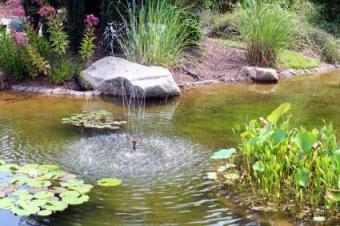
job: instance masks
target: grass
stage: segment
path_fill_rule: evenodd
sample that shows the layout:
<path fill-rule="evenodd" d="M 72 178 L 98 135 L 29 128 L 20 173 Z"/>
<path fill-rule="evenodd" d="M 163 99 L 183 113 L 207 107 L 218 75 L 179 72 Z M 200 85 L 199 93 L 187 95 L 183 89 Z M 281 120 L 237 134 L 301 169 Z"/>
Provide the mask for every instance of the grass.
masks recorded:
<path fill-rule="evenodd" d="M 296 69 L 303 69 L 314 68 L 319 66 L 321 62 L 320 61 L 318 58 L 312 58 L 304 55 L 295 51 L 289 50 L 282 50 L 279 55 L 279 61 L 285 68 Z"/>
<path fill-rule="evenodd" d="M 150 0 L 146 0 L 142 6 L 138 6 L 134 3 L 129 9 L 128 18 L 125 22 L 125 26 L 127 27 L 126 34 L 121 37 L 120 38 L 119 42 L 124 54 L 128 59 L 142 64 L 153 65 L 173 66 L 181 63 L 184 58 L 184 48 L 192 44 L 190 37 L 192 26 L 198 26 L 192 18 L 188 17 L 186 9 L 180 9 L 166 0 L 160 0 L 154 1 Z"/>
<path fill-rule="evenodd" d="M 294 20 L 293 15 L 288 11 L 283 9 L 279 4 L 271 3 L 265 3 L 254 0 L 248 0 L 235 9 L 235 13 L 237 22 L 236 22 L 241 38 L 247 45 L 247 55 L 248 61 L 251 65 L 266 66 L 274 66 L 277 62 L 277 57 L 280 51 L 287 46 L 292 40 L 292 29 L 294 26 Z"/>

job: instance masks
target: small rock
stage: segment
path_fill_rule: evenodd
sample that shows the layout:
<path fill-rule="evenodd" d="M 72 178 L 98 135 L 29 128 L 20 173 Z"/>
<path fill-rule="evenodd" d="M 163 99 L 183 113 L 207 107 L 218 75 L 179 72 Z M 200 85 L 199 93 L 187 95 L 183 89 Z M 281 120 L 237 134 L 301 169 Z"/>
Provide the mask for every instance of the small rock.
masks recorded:
<path fill-rule="evenodd" d="M 277 72 L 275 69 L 269 68 L 251 67 L 245 67 L 244 69 L 246 74 L 247 73 L 250 76 L 253 81 L 263 83 L 276 83 L 279 81 L 279 77 Z"/>
<path fill-rule="evenodd" d="M 287 70 L 280 72 L 279 75 L 280 80 L 282 77 L 282 79 L 286 79 L 291 78 L 295 76 L 294 73 L 290 72 L 292 71 Z"/>

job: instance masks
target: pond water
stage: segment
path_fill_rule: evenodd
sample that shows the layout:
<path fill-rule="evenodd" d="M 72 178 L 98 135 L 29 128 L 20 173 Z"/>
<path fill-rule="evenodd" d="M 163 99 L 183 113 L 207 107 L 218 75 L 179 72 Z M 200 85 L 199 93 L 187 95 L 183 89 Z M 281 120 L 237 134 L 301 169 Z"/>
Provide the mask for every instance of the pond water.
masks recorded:
<path fill-rule="evenodd" d="M 236 146 L 238 139 L 231 130 L 236 123 L 244 123 L 253 118 L 267 115 L 284 101 L 292 103 L 294 124 L 311 127 L 323 125 L 322 119 L 333 122 L 336 128 L 340 127 L 340 73 L 336 72 L 330 74 L 299 77 L 292 80 L 283 81 L 276 85 L 255 85 L 251 84 L 231 85 L 219 85 L 185 91 L 182 97 L 171 101 L 156 101 L 147 105 L 144 119 L 140 125 L 142 133 L 140 148 L 132 153 L 125 130 L 115 134 L 99 134 L 81 131 L 60 123 L 61 119 L 72 113 L 105 109 L 119 116 L 124 116 L 124 110 L 118 100 L 107 99 L 89 100 L 0 92 L 0 159 L 15 163 L 23 164 L 31 162 L 57 164 L 64 169 L 78 174 L 90 183 L 101 177 L 120 177 L 124 184 L 115 188 L 94 188 L 90 194 L 91 200 L 83 205 L 70 208 L 64 212 L 45 218 L 18 218 L 6 211 L 0 211 L 0 226 L 31 225 L 35 226 L 50 225 L 61 226 L 82 225 L 86 226 L 107 225 L 251 225 L 267 224 L 262 221 L 250 218 L 248 212 L 228 205 L 228 199 L 222 199 L 223 195 L 216 194 L 217 187 L 204 176 L 211 169 L 210 155 L 215 149 Z M 275 225 L 287 225 L 285 220 L 283 224 L 276 221 Z M 336 135 L 340 136 L 340 128 Z"/>

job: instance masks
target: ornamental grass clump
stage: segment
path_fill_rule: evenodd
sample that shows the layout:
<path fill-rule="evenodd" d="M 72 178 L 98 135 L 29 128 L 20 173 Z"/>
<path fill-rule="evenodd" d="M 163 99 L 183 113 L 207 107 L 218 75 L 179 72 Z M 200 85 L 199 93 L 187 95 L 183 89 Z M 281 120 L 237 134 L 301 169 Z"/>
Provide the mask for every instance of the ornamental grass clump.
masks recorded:
<path fill-rule="evenodd" d="M 249 63 L 253 65 L 264 66 L 275 66 L 276 64 L 277 58 L 279 51 L 288 46 L 288 44 L 292 41 L 293 37 L 292 33 L 294 26 L 294 18 L 292 13 L 282 8 L 281 4 L 271 3 L 266 3 L 266 1 L 246 0 L 235 9 L 235 23 L 239 30 L 241 38 L 247 45 L 247 58 Z"/>
<path fill-rule="evenodd" d="M 188 13 L 185 9 L 181 9 L 166 0 L 160 0 L 154 1 L 148 0 L 141 6 L 137 6 L 134 2 L 128 11 L 128 18 L 124 22 L 126 29 L 125 34 L 120 36 L 119 41 L 122 50 L 125 56 L 130 60 L 138 62 L 138 63 L 171 66 L 178 64 L 183 58 L 184 54 L 183 52 L 184 48 L 194 43 L 193 42 L 190 36 L 192 32 L 192 26 L 199 26 L 192 18 L 187 17 Z"/>
<path fill-rule="evenodd" d="M 233 180 L 238 180 L 250 187 L 257 198 L 263 198 L 267 201 L 285 205 L 294 200 L 296 209 L 299 210 L 303 209 L 310 213 L 336 213 L 339 211 L 340 191 L 340 150 L 337 144 L 332 124 L 326 124 L 320 129 L 308 130 L 302 127 L 298 128 L 291 128 L 290 121 L 291 116 L 286 114 L 290 111 L 290 104 L 285 103 L 274 111 L 265 119 L 253 120 L 241 130 L 241 141 L 238 152 L 234 149 L 218 151 L 212 158 L 218 159 L 227 152 L 230 153 L 226 157 L 229 166 L 235 163 L 232 167 L 225 167 L 219 170 L 224 181 L 230 181 L 230 174 L 235 174 L 240 175 Z"/>

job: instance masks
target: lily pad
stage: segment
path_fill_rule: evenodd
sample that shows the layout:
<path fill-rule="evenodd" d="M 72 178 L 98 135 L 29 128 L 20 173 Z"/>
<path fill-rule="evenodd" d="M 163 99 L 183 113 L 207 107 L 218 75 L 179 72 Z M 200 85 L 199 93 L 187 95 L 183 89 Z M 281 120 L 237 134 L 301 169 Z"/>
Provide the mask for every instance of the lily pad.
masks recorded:
<path fill-rule="evenodd" d="M 93 112 L 88 112 L 84 111 L 83 113 L 71 115 L 71 116 L 67 118 L 63 118 L 62 121 L 63 124 L 70 124 L 77 127 L 80 127 L 96 129 L 103 129 L 116 130 L 120 129 L 120 126 L 128 124 L 126 123 L 128 122 L 121 120 L 115 119 L 112 113 L 102 110 L 101 111 Z"/>
<path fill-rule="evenodd" d="M 13 164 L 4 164 L 0 166 L 2 168 L 2 172 L 6 173 L 4 184 L 0 185 L 1 194 L 0 195 L 0 209 L 9 209 L 14 214 L 20 216 L 28 216 L 32 215 L 47 216 L 55 212 L 65 210 L 70 205 L 78 205 L 88 201 L 89 200 L 89 196 L 83 194 L 90 192 L 93 187 L 92 185 L 86 184 L 81 180 L 77 179 L 77 175 L 69 174 L 59 169 L 59 167 L 55 165 L 46 165 L 30 164 L 22 166 L 18 166 Z"/>
<path fill-rule="evenodd" d="M 123 182 L 119 179 L 115 178 L 103 178 L 97 181 L 97 185 L 105 187 L 111 187 L 118 186 Z"/>
<path fill-rule="evenodd" d="M 207 172 L 208 179 L 213 180 L 217 180 L 218 178 L 217 173 L 213 172 L 209 172 L 208 174 Z"/>
<path fill-rule="evenodd" d="M 235 148 L 232 148 L 228 149 L 223 149 L 219 151 L 215 152 L 211 158 L 212 159 L 217 160 L 228 159 L 233 156 L 236 152 L 236 149 Z"/>

